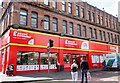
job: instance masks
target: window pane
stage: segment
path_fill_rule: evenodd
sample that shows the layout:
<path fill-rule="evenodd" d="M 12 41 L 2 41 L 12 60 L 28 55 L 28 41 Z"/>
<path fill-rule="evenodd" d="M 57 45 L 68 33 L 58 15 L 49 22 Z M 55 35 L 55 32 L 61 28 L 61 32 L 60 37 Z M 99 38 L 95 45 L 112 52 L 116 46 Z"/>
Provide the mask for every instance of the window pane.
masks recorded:
<path fill-rule="evenodd" d="M 37 27 L 37 19 L 31 19 L 31 27 Z"/>
<path fill-rule="evenodd" d="M 77 25 L 77 35 L 80 36 L 81 36 L 81 29 L 80 25 Z"/>
<path fill-rule="evenodd" d="M 44 28 L 45 30 L 49 30 L 49 23 L 48 22 L 44 22 Z"/>
<path fill-rule="evenodd" d="M 27 17 L 25 16 L 20 16 L 20 24 L 22 25 L 26 25 L 27 23 Z"/>
<path fill-rule="evenodd" d="M 73 23 L 70 23 L 69 26 L 70 30 L 70 34 L 73 34 Z"/>
<path fill-rule="evenodd" d="M 49 27 L 50 22 L 50 18 L 48 16 L 44 16 L 44 30 L 49 30 L 50 26 Z"/>
<path fill-rule="evenodd" d="M 39 53 L 37 52 L 17 52 L 17 65 L 34 65 L 38 64 Z"/>
<path fill-rule="evenodd" d="M 21 25 L 25 25 L 26 27 L 27 23 L 27 11 L 22 9 L 20 11 L 20 23 Z"/>
<path fill-rule="evenodd" d="M 40 64 L 43 65 L 48 64 L 48 54 L 46 53 L 40 53 L 40 60 L 41 58 L 40 62 L 41 60 Z M 49 58 L 50 56 L 50 64 L 56 64 L 57 58 L 57 53 L 50 53 Z"/>
<path fill-rule="evenodd" d="M 44 0 L 44 4 L 49 5 L 49 0 Z"/>
<path fill-rule="evenodd" d="M 86 28 L 87 27 L 83 26 L 83 37 L 86 37 Z"/>
<path fill-rule="evenodd" d="M 70 55 L 68 54 L 64 54 L 64 62 L 65 64 L 69 64 L 70 62 Z"/>
<path fill-rule="evenodd" d="M 67 22 L 63 21 L 63 31 L 62 31 L 65 35 L 67 32 Z"/>

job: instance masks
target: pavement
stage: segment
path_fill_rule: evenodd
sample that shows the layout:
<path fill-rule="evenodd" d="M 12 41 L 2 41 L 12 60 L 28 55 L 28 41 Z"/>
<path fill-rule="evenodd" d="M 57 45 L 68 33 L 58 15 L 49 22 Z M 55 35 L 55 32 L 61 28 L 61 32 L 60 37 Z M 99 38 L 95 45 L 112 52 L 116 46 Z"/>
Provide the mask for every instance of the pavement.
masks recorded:
<path fill-rule="evenodd" d="M 71 75 L 70 71 L 60 71 L 58 72 L 49 72 L 51 73 L 45 72 L 41 72 L 26 74 L 24 74 L 12 76 L 7 76 L 6 74 L 2 74 L 0 71 L 0 82 L 5 83 L 6 82 L 10 82 L 8 83 L 12 82 L 10 83 L 17 82 L 26 82 L 35 81 L 39 81 L 54 80 L 59 80 L 70 79 L 71 81 Z M 90 70 L 90 72 L 93 72 L 101 70 L 102 69 L 94 69 Z M 80 77 L 80 73 L 79 71 L 79 75 Z M 81 80 L 80 78 L 79 80 Z"/>

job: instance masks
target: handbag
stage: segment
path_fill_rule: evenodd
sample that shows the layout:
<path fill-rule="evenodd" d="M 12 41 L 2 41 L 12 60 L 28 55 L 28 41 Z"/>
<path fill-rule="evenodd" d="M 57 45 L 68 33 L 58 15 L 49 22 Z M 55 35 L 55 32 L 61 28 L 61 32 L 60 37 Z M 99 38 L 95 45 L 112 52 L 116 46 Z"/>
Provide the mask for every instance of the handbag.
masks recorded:
<path fill-rule="evenodd" d="M 91 80 L 91 74 L 88 70 L 87 72 L 87 79 L 90 80 Z"/>

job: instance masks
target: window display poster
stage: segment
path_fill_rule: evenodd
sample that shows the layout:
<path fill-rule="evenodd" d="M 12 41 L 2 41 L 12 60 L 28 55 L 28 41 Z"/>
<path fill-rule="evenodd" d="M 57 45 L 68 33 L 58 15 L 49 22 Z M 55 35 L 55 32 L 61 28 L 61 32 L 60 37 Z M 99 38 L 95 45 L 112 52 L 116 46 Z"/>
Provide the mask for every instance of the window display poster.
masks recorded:
<path fill-rule="evenodd" d="M 99 56 L 95 55 L 92 55 L 92 63 L 99 63 Z"/>
<path fill-rule="evenodd" d="M 35 70 L 39 70 L 39 65 L 17 65 L 17 71 L 22 71 Z"/>

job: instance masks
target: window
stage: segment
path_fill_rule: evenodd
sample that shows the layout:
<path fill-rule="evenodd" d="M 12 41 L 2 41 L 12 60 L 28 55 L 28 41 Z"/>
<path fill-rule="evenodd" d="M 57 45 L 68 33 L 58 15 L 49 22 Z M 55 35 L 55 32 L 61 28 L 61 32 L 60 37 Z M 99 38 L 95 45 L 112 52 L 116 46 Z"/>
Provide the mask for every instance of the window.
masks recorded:
<path fill-rule="evenodd" d="M 108 41 L 110 42 L 111 41 L 110 37 L 110 33 L 108 31 L 107 35 L 108 33 Z"/>
<path fill-rule="evenodd" d="M 67 32 L 67 22 L 65 21 L 63 21 L 62 25 L 63 27 L 63 31 L 62 31 L 65 35 Z"/>
<path fill-rule="evenodd" d="M 106 18 L 106 25 L 108 28 L 108 18 Z"/>
<path fill-rule="evenodd" d="M 77 25 L 77 36 L 81 36 L 81 26 L 79 25 Z"/>
<path fill-rule="evenodd" d="M 52 0 L 52 7 L 57 8 L 57 0 Z"/>
<path fill-rule="evenodd" d="M 90 21 L 91 20 L 90 11 L 88 11 L 88 20 Z"/>
<path fill-rule="evenodd" d="M 109 19 L 109 26 L 111 29 L 111 19 Z"/>
<path fill-rule="evenodd" d="M 40 53 L 40 62 L 41 60 L 40 64 L 43 65 L 48 65 L 48 54 L 46 53 Z M 57 57 L 57 53 L 51 53 L 49 54 L 50 60 L 50 64 L 56 64 Z"/>
<path fill-rule="evenodd" d="M 44 30 L 49 30 L 50 28 L 50 20 L 49 16 L 44 16 Z"/>
<path fill-rule="evenodd" d="M 69 24 L 70 34 L 73 34 L 74 30 L 73 32 L 73 23 L 71 21 Z"/>
<path fill-rule="evenodd" d="M 100 24 L 100 15 L 98 15 L 98 24 Z"/>
<path fill-rule="evenodd" d="M 104 30 L 103 33 L 104 41 L 106 41 L 106 35 Z"/>
<path fill-rule="evenodd" d="M 117 43 L 117 36 L 115 34 L 115 43 Z"/>
<path fill-rule="evenodd" d="M 65 11 L 66 11 L 66 4 L 65 0 L 62 0 L 62 10 Z"/>
<path fill-rule="evenodd" d="M 94 38 L 97 39 L 97 32 L 95 28 L 94 31 Z"/>
<path fill-rule="evenodd" d="M 86 26 L 81 27 L 83 28 L 83 37 L 87 37 L 86 32 Z"/>
<path fill-rule="evenodd" d="M 90 26 L 89 31 L 89 35 L 91 39 L 92 37 L 92 28 Z"/>
<path fill-rule="evenodd" d="M 38 24 L 38 17 L 37 13 L 33 12 L 32 11 L 31 20 L 31 26 L 32 28 L 36 28 Z"/>
<path fill-rule="evenodd" d="M 25 25 L 26 27 L 27 23 L 27 19 L 28 13 L 26 10 L 22 9 L 20 9 L 20 25 Z"/>
<path fill-rule="evenodd" d="M 103 31 L 99 30 L 100 40 L 102 40 L 102 32 Z"/>
<path fill-rule="evenodd" d="M 49 0 L 44 0 L 44 4 L 47 5 L 49 5 Z"/>
<path fill-rule="evenodd" d="M 102 17 L 101 15 L 101 22 L 103 26 L 104 24 L 103 15 Z"/>
<path fill-rule="evenodd" d="M 71 13 L 72 13 L 72 3 L 68 2 L 68 12 Z"/>
<path fill-rule="evenodd" d="M 64 54 L 64 63 L 66 64 L 70 64 L 70 54 Z"/>
<path fill-rule="evenodd" d="M 82 8 L 82 18 L 86 18 L 84 16 L 84 8 Z"/>
<path fill-rule="evenodd" d="M 53 24 L 53 32 L 57 32 L 58 30 L 58 22 L 56 18 L 53 18 L 53 22 L 52 20 Z"/>
<path fill-rule="evenodd" d="M 92 14 L 92 22 L 95 22 L 95 15 L 93 11 Z"/>
<path fill-rule="evenodd" d="M 111 39 L 113 43 L 113 34 L 111 32 Z"/>
<path fill-rule="evenodd" d="M 79 6 L 77 4 L 76 6 L 76 16 L 80 16 L 79 10 Z"/>
<path fill-rule="evenodd" d="M 37 52 L 24 52 L 18 51 L 17 54 L 17 65 L 38 65 L 38 63 L 39 53 Z"/>
<path fill-rule="evenodd" d="M 118 43 L 120 43 L 120 39 L 118 34 L 117 36 L 118 40 Z"/>

